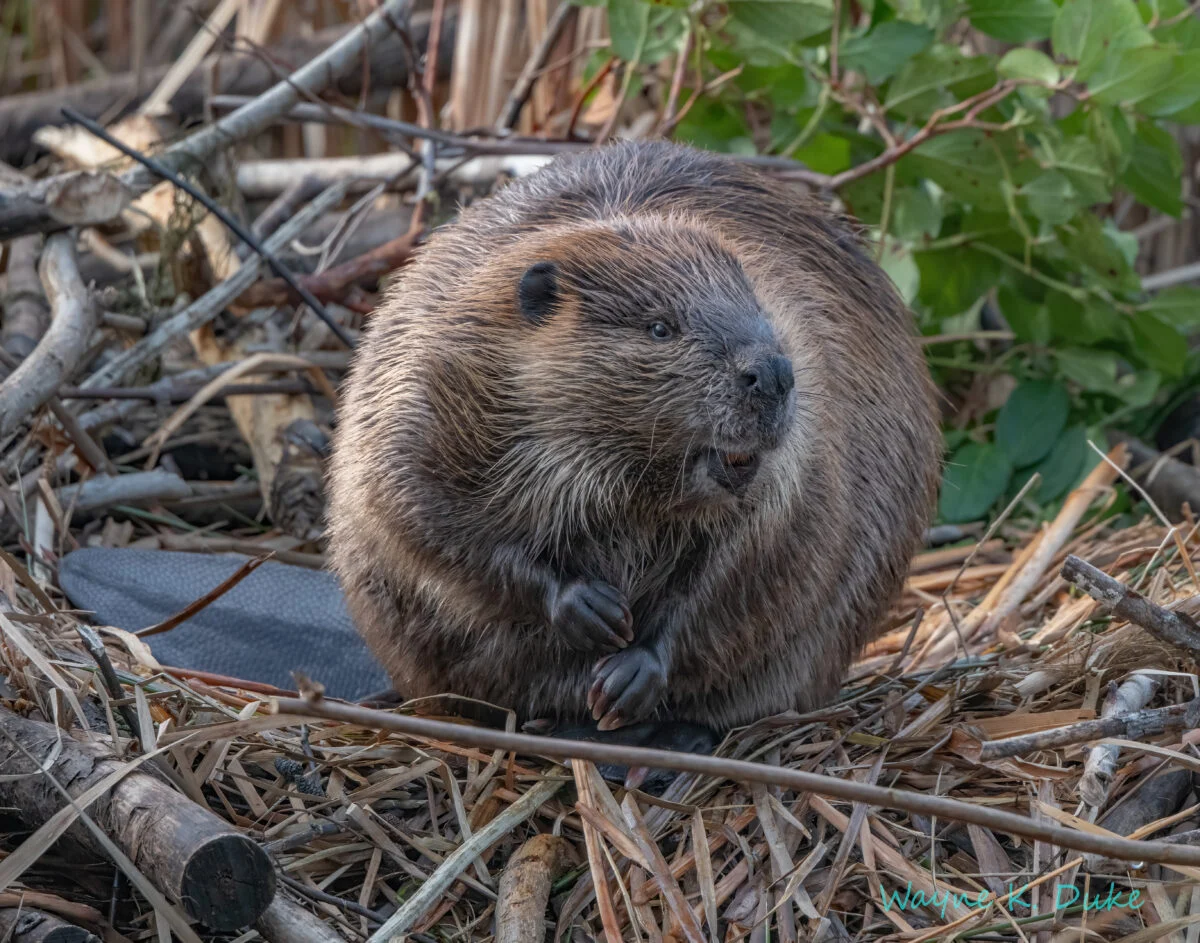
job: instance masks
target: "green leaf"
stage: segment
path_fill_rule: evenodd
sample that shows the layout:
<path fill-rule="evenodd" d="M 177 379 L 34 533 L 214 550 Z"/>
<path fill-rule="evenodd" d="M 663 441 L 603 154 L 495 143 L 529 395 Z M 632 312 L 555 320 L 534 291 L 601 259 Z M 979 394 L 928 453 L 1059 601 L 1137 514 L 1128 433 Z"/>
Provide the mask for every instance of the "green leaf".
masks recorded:
<path fill-rule="evenodd" d="M 1095 344 L 1103 341 L 1123 338 L 1123 317 L 1110 305 L 1096 298 L 1090 298 L 1083 304 L 1061 292 L 1055 291 L 1047 295 L 1047 305 L 1055 339 L 1065 344 Z"/>
<path fill-rule="evenodd" d="M 1045 504 L 1056 499 L 1066 493 L 1078 479 L 1089 451 L 1086 427 L 1080 423 L 1068 427 L 1056 441 L 1050 452 L 1033 470 L 1041 474 L 1042 480 L 1030 495 L 1038 504 Z"/>
<path fill-rule="evenodd" d="M 1014 467 L 1021 468 L 1039 461 L 1048 454 L 1066 425 L 1070 406 L 1069 398 L 1062 386 L 1049 381 L 1035 380 L 1022 383 L 1015 388 L 998 414 L 995 429 L 996 442 L 1009 458 Z"/>
<path fill-rule="evenodd" d="M 1046 346 L 1052 338 L 1051 320 L 1046 305 L 1037 303 L 1007 285 L 1000 288 L 997 297 L 997 301 L 1006 321 L 1020 342 Z"/>
<path fill-rule="evenodd" d="M 608 22 L 611 46 L 615 55 L 628 62 L 636 61 L 640 55 L 642 46 L 648 37 L 650 9 L 649 4 L 640 0 L 608 0 Z"/>
<path fill-rule="evenodd" d="M 907 62 L 889 85 L 885 103 L 885 109 L 905 117 L 924 118 L 939 108 L 953 104 L 960 97 L 966 97 L 991 87 L 995 79 L 994 59 L 989 56 L 965 56 L 955 47 L 945 44 L 937 44 Z"/>
<path fill-rule="evenodd" d="M 813 170 L 821 173 L 835 174 L 849 168 L 852 164 L 850 143 L 846 138 L 826 133 L 819 133 L 803 147 L 795 151 L 793 156 Z"/>
<path fill-rule="evenodd" d="M 1183 164 L 1177 140 L 1173 135 L 1149 122 L 1141 122 L 1134 140 L 1133 156 L 1122 177 L 1122 182 L 1139 201 L 1178 219 L 1183 210 L 1182 177 Z"/>
<path fill-rule="evenodd" d="M 1172 75 L 1174 55 L 1170 50 L 1152 45 L 1146 45 L 1119 51 L 1108 57 L 1089 80 L 1088 87 L 1092 99 L 1102 104 L 1123 105 L 1132 105 L 1163 89 Z"/>
<path fill-rule="evenodd" d="M 1097 158 L 1095 147 L 1084 137 L 1071 137 L 1055 151 L 1047 154 L 1047 162 L 1062 172 L 1085 205 L 1107 202 L 1111 197 L 1107 173 Z"/>
<path fill-rule="evenodd" d="M 897 72 L 909 59 L 928 48 L 934 37 L 933 30 L 905 21 L 892 20 L 878 24 L 866 35 L 849 38 L 841 44 L 840 61 L 845 68 L 863 72 L 871 84 L 881 84 Z"/>
<path fill-rule="evenodd" d="M 1004 209 L 1004 198 L 996 182 L 1004 177 L 1000 156 L 992 141 L 983 132 L 974 130 L 961 130 L 935 137 L 920 146 L 904 159 L 938 185 L 965 203 L 984 208 Z"/>
<path fill-rule="evenodd" d="M 1054 20 L 1052 34 L 1052 47 L 1056 56 L 1077 64 L 1076 79 L 1086 81 L 1107 56 L 1116 51 L 1148 44 L 1152 41 L 1152 37 L 1141 21 L 1136 4 L 1128 0 L 1065 0 Z"/>
<path fill-rule="evenodd" d="M 918 183 L 913 186 L 900 189 L 893 196 L 892 214 L 890 230 L 892 235 L 901 240 L 915 241 L 921 238 L 935 238 L 939 233 L 942 222 L 942 209 L 939 202 L 934 199 L 927 186 Z"/>
<path fill-rule="evenodd" d="M 1149 368 L 1122 376 L 1117 382 L 1116 393 L 1124 400 L 1126 404 L 1134 408 L 1141 408 L 1150 404 L 1154 399 L 1161 384 L 1161 375 L 1156 371 Z"/>
<path fill-rule="evenodd" d="M 1176 378 L 1182 374 L 1187 355 L 1187 341 L 1172 322 L 1153 311 L 1143 310 L 1134 314 L 1130 321 L 1139 356 L 1142 361 L 1168 378 Z"/>
<path fill-rule="evenodd" d="M 1079 209 L 1081 203 L 1072 184 L 1065 174 L 1057 170 L 1049 170 L 1036 177 L 1020 189 L 1019 193 L 1027 199 L 1030 211 L 1040 220 L 1052 226 L 1064 223 L 1071 219 Z"/>
<path fill-rule="evenodd" d="M 920 272 L 919 298 L 922 305 L 934 316 L 941 318 L 957 315 L 969 309 L 998 282 L 1002 274 L 1001 263 L 993 257 L 970 249 L 953 249 L 933 252 L 917 252 L 914 257 Z"/>
<path fill-rule="evenodd" d="M 732 17 L 756 33 L 782 43 L 802 41 L 818 35 L 832 27 L 832 2 L 825 3 L 820 0 L 745 0 L 730 0 L 728 6 Z"/>
<path fill-rule="evenodd" d="M 959 448 L 949 460 L 944 471 L 939 504 L 940 518 L 949 523 L 972 521 L 983 518 L 1005 491 L 1012 473 L 1012 468 L 1006 455 L 994 445 L 971 442 Z"/>
<path fill-rule="evenodd" d="M 1095 215 L 1083 214 L 1073 221 L 1071 227 L 1063 227 L 1062 244 L 1075 262 L 1086 266 L 1099 282 L 1112 289 L 1131 291 L 1136 291 L 1140 283 L 1120 244 Z"/>
<path fill-rule="evenodd" d="M 1159 292 L 1147 307 L 1181 332 L 1190 333 L 1200 328 L 1200 288 L 1188 286 L 1176 286 Z"/>
<path fill-rule="evenodd" d="M 611 44 L 614 54 L 625 61 L 653 64 L 678 49 L 687 29 L 686 11 L 660 5 L 651 5 L 644 0 L 608 0 L 608 20 Z"/>
<path fill-rule="evenodd" d="M 1059 81 L 1059 71 L 1053 60 L 1040 51 L 1029 48 L 1015 48 L 1006 53 L 997 66 L 997 72 L 1003 77 L 1013 79 L 1029 79 L 1051 87 Z"/>
<path fill-rule="evenodd" d="M 893 239 L 887 239 L 887 249 L 881 255 L 879 265 L 890 278 L 906 304 L 910 304 L 916 296 L 919 285 L 920 273 L 911 253 L 905 245 Z"/>
<path fill-rule="evenodd" d="M 1081 348 L 1065 348 L 1055 352 L 1062 375 L 1087 391 L 1113 393 L 1116 384 L 1119 359 L 1117 355 L 1110 351 Z"/>
<path fill-rule="evenodd" d="M 967 13 L 973 25 L 985 34 L 1008 43 L 1021 43 L 1048 38 L 1058 10 L 1052 0 L 969 0 Z"/>
<path fill-rule="evenodd" d="M 738 152 L 741 141 L 753 141 L 742 110 L 715 98 L 701 96 L 677 127 L 676 135 L 679 140 L 700 148 L 722 152 Z"/>
<path fill-rule="evenodd" d="M 1200 49 L 1176 55 L 1173 60 L 1171 73 L 1161 87 L 1140 102 L 1139 111 L 1152 117 L 1165 117 L 1175 115 L 1200 101 Z"/>

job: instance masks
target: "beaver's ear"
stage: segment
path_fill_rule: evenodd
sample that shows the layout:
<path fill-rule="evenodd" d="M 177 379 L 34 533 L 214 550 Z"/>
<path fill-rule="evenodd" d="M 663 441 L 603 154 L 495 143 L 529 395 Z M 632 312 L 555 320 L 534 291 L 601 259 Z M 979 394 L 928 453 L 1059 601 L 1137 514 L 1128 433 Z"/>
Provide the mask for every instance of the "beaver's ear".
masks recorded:
<path fill-rule="evenodd" d="M 553 313 L 559 301 L 557 266 L 551 262 L 538 262 L 530 267 L 523 273 L 518 286 L 518 302 L 521 313 L 530 322 L 536 325 L 544 324 Z"/>

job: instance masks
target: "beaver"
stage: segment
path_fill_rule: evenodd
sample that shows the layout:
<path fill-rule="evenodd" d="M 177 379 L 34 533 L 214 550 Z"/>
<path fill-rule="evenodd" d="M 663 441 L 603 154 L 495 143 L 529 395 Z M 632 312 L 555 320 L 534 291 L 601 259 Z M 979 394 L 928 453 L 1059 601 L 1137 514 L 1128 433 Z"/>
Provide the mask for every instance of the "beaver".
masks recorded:
<path fill-rule="evenodd" d="M 362 636 L 405 698 L 453 693 L 515 709 L 519 717 L 612 730 L 648 721 L 687 723 L 719 732 L 786 710 L 811 710 L 830 701 L 850 660 L 873 633 L 900 587 L 936 496 L 941 444 L 931 380 L 916 342 L 912 316 L 884 272 L 869 259 L 853 226 L 805 195 L 733 159 L 665 142 L 626 142 L 563 156 L 469 207 L 432 237 L 391 287 L 364 332 L 342 397 L 330 471 L 330 559 Z"/>

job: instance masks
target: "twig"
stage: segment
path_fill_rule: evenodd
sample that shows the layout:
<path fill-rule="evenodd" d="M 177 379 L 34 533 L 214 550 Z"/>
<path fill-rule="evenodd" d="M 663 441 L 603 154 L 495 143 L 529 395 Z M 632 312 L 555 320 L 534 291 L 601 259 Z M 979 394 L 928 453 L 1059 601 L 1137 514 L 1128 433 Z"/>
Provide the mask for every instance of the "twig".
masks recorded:
<path fill-rule="evenodd" d="M 404 939 L 405 935 L 484 850 L 529 818 L 562 788 L 564 781 L 560 779 L 543 779 L 454 850 L 426 881 L 408 898 L 400 909 L 369 938 L 368 943 L 383 943 L 397 939 Z"/>
<path fill-rule="evenodd" d="M 1138 710 L 1123 716 L 1115 715 L 1089 720 L 1028 734 L 982 743 L 978 759 L 983 762 L 1069 746 L 1112 737 L 1136 740 L 1157 735 L 1170 730 L 1188 729 L 1194 724 L 1194 716 L 1200 709 L 1200 700 L 1159 708 Z"/>
<path fill-rule="evenodd" d="M 88 391 L 77 387 L 64 387 L 60 389 L 59 398 L 65 400 L 83 399 L 102 400 L 123 400 L 170 404 L 186 402 L 203 387 L 198 385 L 176 386 L 168 381 L 162 388 L 144 387 L 99 387 Z M 230 384 L 211 396 L 210 401 L 219 401 L 234 396 L 250 396 L 270 394 L 294 394 L 323 395 L 321 390 L 311 383 L 301 380 L 256 383 Z M 230 361 L 225 365 L 232 367 L 237 363 Z"/>
<path fill-rule="evenodd" d="M 305 96 L 315 96 L 352 68 L 368 46 L 389 36 L 395 19 L 402 19 L 412 0 L 383 0 L 379 7 L 359 24 L 302 67 L 242 108 L 165 150 L 157 160 L 171 171 L 178 171 L 188 163 L 204 161 L 219 149 L 230 146 L 262 131 Z M 57 231 L 72 225 L 101 222 L 118 215 L 131 198 L 147 191 L 156 183 L 157 175 L 139 165 L 117 180 L 122 192 L 113 194 L 119 199 L 108 199 L 110 212 L 102 216 L 93 207 L 87 219 L 63 219 L 63 212 L 54 208 L 63 202 L 42 193 L 46 187 L 63 187 L 67 174 L 40 183 L 31 196 L 33 203 L 23 207 L 19 224 L 0 236 L 4 238 L 40 231 Z M 90 174 L 91 177 L 117 179 L 105 174 Z"/>
<path fill-rule="evenodd" d="M 536 79 L 543 68 L 553 48 L 563 31 L 578 13 L 578 8 L 574 3 L 566 2 L 558 5 L 547 24 L 546 29 L 538 45 L 527 61 L 511 91 L 496 123 L 496 132 L 505 132 L 513 127 L 529 97 Z"/>
<path fill-rule="evenodd" d="M 1119 618 L 1140 626 L 1157 638 L 1194 656 L 1200 653 L 1200 624 L 1185 613 L 1165 609 L 1074 555 L 1069 555 L 1064 562 L 1061 573 L 1062 577 L 1094 598 Z"/>
<path fill-rule="evenodd" d="M 141 638 L 164 633 L 174 628 L 231 590 L 262 565 L 270 559 L 272 554 L 251 558 L 241 565 L 239 569 L 211 590 L 172 616 L 163 621 L 134 633 Z"/>
<path fill-rule="evenodd" d="M 73 238 L 66 233 L 49 239 L 41 258 L 40 275 L 53 311 L 52 325 L 36 348 L 0 386 L 0 440 L 11 435 L 29 415 L 45 404 L 61 384 L 79 364 L 85 355 L 96 325 L 96 313 L 78 271 Z"/>
<path fill-rule="evenodd" d="M 158 355 L 178 337 L 210 322 L 235 298 L 255 281 L 263 263 L 256 257 L 246 261 L 230 278 L 215 287 L 189 306 L 160 325 L 135 345 L 115 358 L 87 379 L 81 386 L 85 390 L 118 383 L 131 372 Z M 323 213 L 342 200 L 347 190 L 348 182 L 342 181 L 330 187 L 280 228 L 264 245 L 271 252 L 277 252 L 300 235 Z"/>
<path fill-rule="evenodd" d="M 147 740 L 134 710 L 128 703 L 124 703 L 126 695 L 102 641 L 93 628 L 81 622 L 76 622 L 75 627 L 85 648 L 98 666 L 100 677 L 108 694 L 117 704 L 117 710 L 145 752 L 153 748 L 153 741 Z"/>
<path fill-rule="evenodd" d="M 346 346 L 352 348 L 355 342 L 350 334 L 334 320 L 322 304 L 271 251 L 266 248 L 250 231 L 203 191 L 156 160 L 127 145 L 106 131 L 102 126 L 70 108 L 65 107 L 61 110 L 67 118 L 84 127 L 91 133 L 190 195 L 216 216 L 263 259 L 277 275 L 283 279 Z"/>
<path fill-rule="evenodd" d="M 538 834 L 526 841 L 509 859 L 499 881 L 496 908 L 496 924 L 495 943 L 522 943 L 544 937 L 545 913 L 553 883 L 567 870 L 573 856 L 571 845 L 562 836 Z"/>
<path fill-rule="evenodd" d="M 1079 487 L 1071 493 L 1053 522 L 1046 530 L 1035 551 L 983 621 L 976 634 L 985 637 L 992 632 L 1014 613 L 1041 578 L 1054 558 L 1058 554 L 1098 492 L 1110 487 L 1127 460 L 1127 449 L 1119 444 L 1110 453 L 1111 464 L 1104 462 L 1098 464 Z"/>
<path fill-rule="evenodd" d="M 69 506 L 79 512 L 88 512 L 119 505 L 153 502 L 190 497 L 192 493 L 190 486 L 179 476 L 164 469 L 155 469 L 147 471 L 117 475 L 97 475 L 80 484 L 63 487 L 58 492 L 59 501 L 65 507 Z"/>
<path fill-rule="evenodd" d="M 992 808 L 935 795 L 872 785 L 801 770 L 712 756 L 595 742 L 573 741 L 473 727 L 412 716 L 401 715 L 314 698 L 277 698 L 271 703 L 274 712 L 329 719 L 373 729 L 388 730 L 422 738 L 559 759 L 584 759 L 597 763 L 680 771 L 744 782 L 756 782 L 824 796 L 974 824 L 1086 852 L 1094 852 L 1122 860 L 1175 864 L 1200 865 L 1200 848 L 1183 849 L 1152 843 L 1086 833 Z"/>
<path fill-rule="evenodd" d="M 33 350 L 49 325 L 49 310 L 37 276 L 37 262 L 42 249 L 42 237 L 34 235 L 15 240 L 10 244 L 7 268 L 7 289 L 3 298 L 4 316 L 0 325 L 0 348 L 18 359 L 24 358 Z"/>

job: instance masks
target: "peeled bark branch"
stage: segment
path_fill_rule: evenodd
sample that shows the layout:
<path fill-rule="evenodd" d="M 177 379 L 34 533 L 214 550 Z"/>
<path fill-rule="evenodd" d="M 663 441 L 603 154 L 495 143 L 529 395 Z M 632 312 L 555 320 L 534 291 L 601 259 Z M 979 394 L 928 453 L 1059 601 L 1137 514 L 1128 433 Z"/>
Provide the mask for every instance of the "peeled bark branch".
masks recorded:
<path fill-rule="evenodd" d="M 158 157 L 161 164 L 171 171 L 182 171 L 189 165 L 204 161 L 218 151 L 261 132 L 305 97 L 319 95 L 341 75 L 354 69 L 366 48 L 394 36 L 398 24 L 403 24 L 411 0 L 386 0 L 372 14 L 304 66 L 276 83 L 271 89 L 233 113 L 164 150 Z M 81 220 L 61 221 L 51 210 L 56 205 L 47 198 L 20 203 L 20 226 L 9 226 L 8 237 L 27 233 L 56 231 Z M 144 193 L 159 181 L 155 174 L 139 164 L 119 179 L 134 196 Z M 37 185 L 50 191 L 61 184 L 63 177 L 54 177 Z M 28 193 L 36 196 L 38 189 Z"/>
<path fill-rule="evenodd" d="M 1185 613 L 1165 609 L 1074 555 L 1070 555 L 1065 560 L 1061 573 L 1065 580 L 1075 585 L 1110 610 L 1117 617 L 1142 627 L 1157 638 L 1174 646 L 1194 657 L 1200 656 L 1200 624 Z"/>
<path fill-rule="evenodd" d="M 11 435 L 27 417 L 47 402 L 83 359 L 96 326 L 96 313 L 79 274 L 73 239 L 69 234 L 59 234 L 49 240 L 43 252 L 40 269 L 42 283 L 51 305 L 53 319 L 50 328 L 35 349 L 0 386 L 0 440 Z"/>
<path fill-rule="evenodd" d="M 197 805 L 156 777 L 138 770 L 125 775 L 110 792 L 84 810 L 155 886 L 193 918 L 213 930 L 232 930 L 252 924 L 265 911 L 275 892 L 275 876 L 271 860 L 257 844 L 206 809 Z M 47 777 L 53 777 L 74 799 L 119 769 L 120 762 L 101 745 L 78 743 L 53 726 L 0 709 L 0 733 L 9 745 L 0 764 L 0 805 L 15 809 L 30 826 L 39 827 L 62 809 L 65 800 Z M 103 850 L 87 828 L 77 820 L 63 837 L 93 854 L 103 855 Z M 57 756 L 43 774 L 37 766 L 57 751 Z"/>
<path fill-rule="evenodd" d="M 21 162 L 30 150 L 33 133 L 43 126 L 64 124 L 60 109 L 66 105 L 92 117 L 110 116 L 114 121 L 136 110 L 158 85 L 173 63 L 167 63 L 140 76 L 132 72 L 56 89 L 8 96 L 0 102 L 0 160 Z M 255 97 L 277 83 L 281 67 L 285 72 L 317 56 L 348 32 L 345 27 L 334 27 L 308 37 L 296 36 L 265 49 L 233 50 L 208 57 L 170 98 L 170 110 L 181 118 L 200 116 L 210 93 Z M 352 68 L 342 76 L 334 76 L 334 87 L 339 94 L 351 98 L 359 96 L 364 87 L 375 90 L 405 87 L 409 63 L 400 37 L 388 37 L 370 47 L 368 69 Z M 439 41 L 438 71 L 441 79 L 449 75 L 455 32 L 455 17 L 448 16 Z M 429 14 L 413 15 L 411 26 L 415 48 L 424 49 L 428 40 Z"/>

